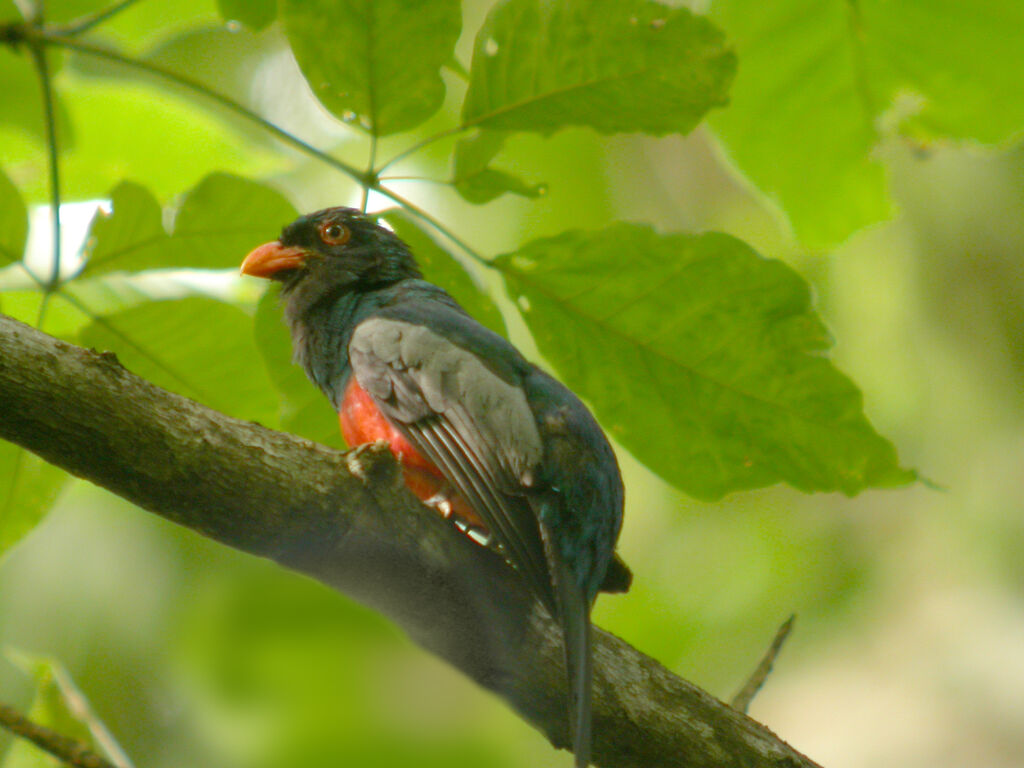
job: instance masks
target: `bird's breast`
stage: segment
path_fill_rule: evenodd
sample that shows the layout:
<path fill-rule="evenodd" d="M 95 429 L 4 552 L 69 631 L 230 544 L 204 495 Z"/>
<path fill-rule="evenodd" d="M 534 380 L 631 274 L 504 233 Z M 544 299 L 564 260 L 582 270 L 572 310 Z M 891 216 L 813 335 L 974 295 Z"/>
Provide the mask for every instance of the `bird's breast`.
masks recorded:
<path fill-rule="evenodd" d="M 446 488 L 447 482 L 442 472 L 418 452 L 398 428 L 385 417 L 367 391 L 361 387 L 353 374 L 347 385 L 338 410 L 342 435 L 349 447 L 381 441 L 385 442 L 401 466 L 406 485 L 421 501 L 429 501 L 436 506 L 435 498 L 447 496 L 449 514 L 453 514 L 471 527 L 486 531 L 485 527 L 477 514 L 453 491 Z"/>

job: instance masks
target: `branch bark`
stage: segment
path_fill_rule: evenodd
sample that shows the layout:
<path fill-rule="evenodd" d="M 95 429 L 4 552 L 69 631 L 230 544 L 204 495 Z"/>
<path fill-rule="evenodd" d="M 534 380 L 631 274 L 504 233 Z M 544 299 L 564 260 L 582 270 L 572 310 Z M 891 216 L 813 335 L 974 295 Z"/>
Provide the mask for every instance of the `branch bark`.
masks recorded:
<path fill-rule="evenodd" d="M 123 369 L 112 354 L 87 350 L 53 338 L 0 315 L 0 436 L 161 516 L 235 548 L 264 557 L 311 576 L 389 617 L 420 645 L 497 694 L 560 748 L 568 746 L 562 649 L 557 625 L 530 598 L 515 574 L 496 554 L 479 546 L 414 498 L 403 486 L 398 468 L 386 450 L 369 446 L 343 453 L 252 423 L 236 420 L 155 386 Z M 677 676 L 613 635 L 595 630 L 594 762 L 607 768 L 762 766 L 812 768 L 816 766 L 761 725 Z"/>

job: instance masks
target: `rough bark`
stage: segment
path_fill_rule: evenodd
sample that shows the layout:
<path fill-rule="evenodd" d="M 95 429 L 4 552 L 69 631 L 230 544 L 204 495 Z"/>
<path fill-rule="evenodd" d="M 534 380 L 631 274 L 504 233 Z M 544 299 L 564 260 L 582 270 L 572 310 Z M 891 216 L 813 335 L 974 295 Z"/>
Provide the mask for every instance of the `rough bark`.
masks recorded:
<path fill-rule="evenodd" d="M 557 626 L 529 597 L 516 575 L 496 554 L 479 546 L 409 495 L 389 454 L 368 446 L 345 454 L 252 423 L 236 420 L 151 384 L 125 370 L 111 354 L 96 353 L 52 338 L 0 315 L 0 436 L 161 516 L 235 548 L 268 558 L 319 580 L 394 620 L 415 641 L 502 698 L 560 748 L 568 745 L 562 653 Z M 680 678 L 610 633 L 595 630 L 594 762 L 607 768 L 649 768 L 653 766 L 815 766 L 763 726 Z"/>

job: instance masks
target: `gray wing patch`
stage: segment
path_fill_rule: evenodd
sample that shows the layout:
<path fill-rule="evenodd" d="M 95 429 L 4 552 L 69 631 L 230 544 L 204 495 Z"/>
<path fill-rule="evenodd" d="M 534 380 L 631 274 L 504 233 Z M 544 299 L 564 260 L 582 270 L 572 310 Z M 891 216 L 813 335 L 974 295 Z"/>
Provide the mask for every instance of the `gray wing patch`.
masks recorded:
<path fill-rule="evenodd" d="M 426 327 L 384 318 L 372 318 L 357 326 L 350 343 L 349 354 L 357 380 L 372 396 L 394 410 L 384 414 L 409 424 L 432 414 L 449 414 L 457 431 L 466 436 L 473 432 L 483 443 L 481 454 L 498 474 L 513 479 L 516 487 L 523 485 L 528 473 L 542 458 L 541 440 L 524 392 L 500 378 L 475 356 Z"/>
<path fill-rule="evenodd" d="M 554 608 L 554 594 L 538 523 L 526 494 L 544 449 L 524 392 L 496 375 L 477 357 L 424 326 L 380 317 L 364 321 L 354 330 L 348 353 L 356 379 L 383 412 L 424 456 L 436 465 L 487 525 L 547 607 Z"/>

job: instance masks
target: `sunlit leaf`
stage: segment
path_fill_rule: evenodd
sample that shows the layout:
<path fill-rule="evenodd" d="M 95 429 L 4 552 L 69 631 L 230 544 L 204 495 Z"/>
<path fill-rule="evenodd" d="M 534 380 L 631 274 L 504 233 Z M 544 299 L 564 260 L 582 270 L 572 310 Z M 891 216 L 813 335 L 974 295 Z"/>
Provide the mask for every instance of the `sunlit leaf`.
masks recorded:
<path fill-rule="evenodd" d="M 861 394 L 823 355 L 832 341 L 811 307 L 809 286 L 784 263 L 762 258 L 743 243 L 722 233 L 661 235 L 646 226 L 621 224 L 593 233 L 572 232 L 532 243 L 497 260 L 540 348 L 571 387 L 587 400 L 611 434 L 651 469 L 697 498 L 714 499 L 734 490 L 758 487 L 783 481 L 805 491 L 839 490 L 851 494 L 868 487 L 910 481 L 911 475 L 899 469 L 893 447 L 873 430 L 862 412 Z"/>
<path fill-rule="evenodd" d="M 88 241 L 86 274 L 94 275 L 117 270 L 140 270 L 161 267 L 229 268 L 238 266 L 251 248 L 276 236 L 282 227 L 297 217 L 297 212 L 284 196 L 266 185 L 226 174 L 217 173 L 209 176 L 185 196 L 174 219 L 173 233 L 169 236 L 163 228 L 161 207 L 147 189 L 132 182 L 122 182 L 111 195 L 112 211 L 109 215 L 101 213 L 94 220 Z"/>
<path fill-rule="evenodd" d="M 1024 44 L 1020 44 L 1024 5 L 1014 0 L 985 0 L 975 3 L 921 1 L 824 3 L 812 0 L 753 3 L 742 0 L 716 0 L 710 12 L 735 42 L 742 62 L 729 109 L 715 114 L 711 121 L 737 167 L 784 210 L 801 240 L 813 247 L 831 247 L 859 228 L 889 215 L 883 168 L 871 155 L 886 129 L 901 128 L 921 140 L 944 135 L 999 143 L 1024 131 Z"/>
<path fill-rule="evenodd" d="M 279 192 L 263 184 L 222 173 L 216 173 L 209 176 L 187 195 L 174 221 L 173 246 L 181 251 L 180 265 L 213 268 L 237 267 L 251 248 L 278 235 L 283 226 L 292 222 L 298 215 L 291 203 Z"/>
<path fill-rule="evenodd" d="M 0 21 L 18 21 L 22 19 L 22 15 L 19 11 L 13 0 L 0 0 Z"/>
<path fill-rule="evenodd" d="M 49 510 L 70 478 L 66 473 L 16 445 L 0 440 L 0 557 L 23 537 L 30 532 Z"/>
<path fill-rule="evenodd" d="M 530 185 L 511 173 L 489 167 L 490 163 L 502 147 L 506 133 L 498 131 L 482 131 L 476 136 L 459 140 L 456 144 L 453 157 L 454 166 L 452 183 L 461 196 L 469 202 L 480 204 L 488 202 L 507 192 L 529 198 L 541 197 L 547 188 L 544 184 Z"/>
<path fill-rule="evenodd" d="M 258 31 L 263 29 L 275 20 L 277 13 L 277 0 L 217 0 L 219 10 L 223 18 L 227 21 L 240 21 L 251 29 Z"/>
<path fill-rule="evenodd" d="M 140 270 L 165 266 L 174 255 L 169 246 L 170 239 L 162 224 L 162 213 L 159 203 L 145 187 L 130 181 L 124 181 L 111 192 L 111 212 L 98 211 L 93 221 L 85 253 L 87 260 L 83 273 L 94 275 L 120 270 Z"/>
<path fill-rule="evenodd" d="M 237 308 L 211 299 L 190 298 L 181 300 L 151 302 L 97 320 L 81 333 L 81 343 L 99 350 L 114 351 L 123 365 L 133 372 L 161 386 L 189 397 L 230 415 L 269 424 L 275 424 L 277 407 L 272 387 L 252 338 L 250 317 Z"/>
<path fill-rule="evenodd" d="M 491 298 L 479 288 L 467 271 L 405 212 L 399 209 L 385 211 L 382 216 L 400 238 L 409 245 L 424 274 L 425 279 L 442 287 L 449 293 L 478 321 L 500 334 L 508 335 L 502 316 Z"/>
<path fill-rule="evenodd" d="M 87 80 L 75 75 L 74 86 L 61 91 L 61 103 L 66 105 L 75 126 L 75 152 L 67 154 L 62 163 L 62 187 L 68 199 L 91 199 L 103 197 L 128 176 L 141 182 L 161 200 L 196 184 L 209 173 L 226 168 L 235 173 L 263 173 L 285 165 L 285 158 L 266 145 L 249 141 L 219 115 L 211 114 L 204 103 L 150 83 L 128 82 L 121 80 Z M 23 187 L 26 198 L 43 198 L 47 193 L 45 173 Z"/>
<path fill-rule="evenodd" d="M 282 0 L 280 13 L 292 50 L 316 97 L 334 114 L 346 122 L 357 119 L 374 133 L 385 135 L 413 128 L 434 114 L 444 101 L 445 87 L 440 74 L 441 67 L 451 60 L 461 27 L 461 10 L 459 0 L 434 0 L 426 3 L 415 0 Z"/>
<path fill-rule="evenodd" d="M 724 105 L 736 62 L 720 31 L 705 19 L 686 10 L 644 0 L 504 0 L 493 7 L 476 38 L 463 116 L 464 124 L 495 129 L 536 131 L 547 134 L 570 125 L 589 126 L 603 133 L 642 131 L 658 135 L 689 132 L 711 107 Z"/>
<path fill-rule="evenodd" d="M 318 442 L 338 447 L 342 445 L 337 415 L 325 396 L 306 376 L 301 367 L 293 362 L 291 338 L 283 318 L 278 298 L 278 286 L 272 286 L 258 304 L 254 324 L 255 341 L 263 361 L 280 397 L 280 424 L 282 429 Z"/>
<path fill-rule="evenodd" d="M 27 209 L 18 190 L 8 177 L 0 169 L 0 265 L 21 260 L 24 252 L 28 228 L 28 218 Z"/>

